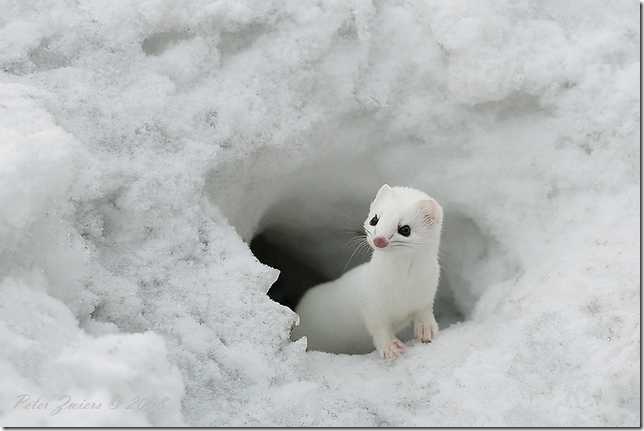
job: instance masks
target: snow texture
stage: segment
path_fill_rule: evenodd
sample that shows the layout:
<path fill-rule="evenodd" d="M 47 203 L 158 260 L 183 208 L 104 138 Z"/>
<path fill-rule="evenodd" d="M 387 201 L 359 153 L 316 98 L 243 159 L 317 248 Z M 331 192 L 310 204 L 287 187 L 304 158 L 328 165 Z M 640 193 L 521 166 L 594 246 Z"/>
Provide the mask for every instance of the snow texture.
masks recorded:
<path fill-rule="evenodd" d="M 639 9 L 636 1 L 281 1 L 0 1 L 0 424 L 7 426 L 259 426 L 636 426 L 640 425 L 639 202 Z M 416 187 L 436 197 L 446 210 L 442 290 L 450 295 L 464 321 L 446 327 L 431 345 L 413 344 L 402 360 L 387 364 L 374 353 L 354 356 L 305 351 L 305 341 L 288 341 L 295 314 L 265 296 L 279 272 L 257 261 L 246 244 L 266 227 L 280 227 L 285 244 L 296 243 L 303 257 L 330 275 L 341 272 L 345 259 L 332 232 L 360 225 L 374 191 L 383 183 Z"/>

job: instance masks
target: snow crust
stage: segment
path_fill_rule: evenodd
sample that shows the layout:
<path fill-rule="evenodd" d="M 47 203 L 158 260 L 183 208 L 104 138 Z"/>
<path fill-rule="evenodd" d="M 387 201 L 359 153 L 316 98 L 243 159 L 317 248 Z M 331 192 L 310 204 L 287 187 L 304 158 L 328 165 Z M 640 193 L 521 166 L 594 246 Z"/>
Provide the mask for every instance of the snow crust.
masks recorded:
<path fill-rule="evenodd" d="M 639 341 L 639 25 L 636 1 L 587 1 L 584 5 L 555 1 L 406 2 L 330 1 L 137 1 L 109 2 L 0 2 L 0 233 L 0 424 L 10 426 L 259 426 L 639 426 Z M 295 242 L 306 259 L 334 275 L 346 261 L 336 256 L 342 239 L 328 232 L 352 228 L 363 220 L 365 207 L 381 183 L 416 186 L 437 198 L 446 210 L 445 269 L 450 291 L 465 320 L 445 328 L 432 345 L 414 345 L 403 359 L 389 365 L 373 354 L 354 356 L 305 351 L 305 343 L 288 341 L 295 314 L 265 296 L 278 272 L 255 260 L 246 243 L 266 226 L 281 226 L 285 243 Z M 55 410 L 65 398 L 99 407 Z"/>

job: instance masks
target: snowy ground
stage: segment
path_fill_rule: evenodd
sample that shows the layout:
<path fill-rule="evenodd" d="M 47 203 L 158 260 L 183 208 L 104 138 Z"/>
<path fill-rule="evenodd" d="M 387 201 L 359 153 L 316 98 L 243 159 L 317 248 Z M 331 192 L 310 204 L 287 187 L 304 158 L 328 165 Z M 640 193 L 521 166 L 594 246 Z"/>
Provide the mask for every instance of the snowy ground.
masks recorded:
<path fill-rule="evenodd" d="M 229 1 L 0 1 L 0 315 L 0 425 L 92 425 L 473 426 L 640 425 L 639 202 L 639 5 L 634 1 L 479 1 Z M 285 245 L 296 243 L 305 259 L 334 275 L 350 250 L 338 251 L 343 238 L 331 234 L 360 224 L 370 197 L 382 182 L 419 187 L 439 199 L 447 211 L 443 290 L 464 320 L 446 327 L 432 345 L 413 345 L 405 358 L 388 365 L 375 355 L 351 356 L 305 351 L 305 344 L 288 341 L 295 314 L 265 296 L 278 272 L 256 261 L 246 243 L 267 227 L 280 227 Z"/>

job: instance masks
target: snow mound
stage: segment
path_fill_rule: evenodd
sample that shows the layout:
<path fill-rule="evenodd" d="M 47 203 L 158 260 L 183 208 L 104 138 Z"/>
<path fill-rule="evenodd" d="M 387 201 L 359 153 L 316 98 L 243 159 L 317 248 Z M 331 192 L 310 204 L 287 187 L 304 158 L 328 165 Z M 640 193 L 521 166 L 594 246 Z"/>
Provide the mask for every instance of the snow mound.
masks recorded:
<path fill-rule="evenodd" d="M 80 3 L 0 1 L 0 193 L 0 345 L 0 424 L 16 426 L 638 426 L 640 422 L 639 349 L 639 28 L 636 3 L 593 1 L 580 8 L 552 1 L 342 2 L 146 1 Z M 351 253 L 345 233 L 361 223 L 372 194 L 383 183 L 414 186 L 438 198 L 446 212 L 440 293 L 441 335 L 430 345 L 416 345 L 396 364 L 385 363 L 374 354 L 351 356 L 305 351 L 305 343 L 288 340 L 296 314 L 266 296 L 279 271 L 262 264 L 248 247 L 253 239 L 266 234 L 269 254 L 289 253 L 328 278 L 341 274 Z"/>

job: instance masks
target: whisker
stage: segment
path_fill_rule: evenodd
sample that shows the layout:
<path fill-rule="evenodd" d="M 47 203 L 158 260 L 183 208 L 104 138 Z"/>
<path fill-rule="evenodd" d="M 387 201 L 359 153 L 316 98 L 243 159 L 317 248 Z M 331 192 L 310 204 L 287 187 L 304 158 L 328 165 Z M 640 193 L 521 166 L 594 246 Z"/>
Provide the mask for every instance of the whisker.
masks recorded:
<path fill-rule="evenodd" d="M 342 272 L 343 274 L 346 270 L 352 259 L 360 248 L 361 248 L 362 243 L 359 243 L 355 248 L 354 250 L 347 261 L 342 270 Z"/>
<path fill-rule="evenodd" d="M 355 236 L 350 238 L 347 240 L 350 241 L 364 240 L 366 238 L 363 236 Z"/>
<path fill-rule="evenodd" d="M 367 254 L 371 254 L 369 253 L 373 251 L 366 240 L 363 244 L 362 242 L 363 250 L 363 251 L 367 253 Z"/>
<path fill-rule="evenodd" d="M 362 242 L 365 241 L 365 237 L 363 236 L 357 236 L 351 238 L 345 242 L 345 246 L 352 246 Z"/>
<path fill-rule="evenodd" d="M 363 226 L 358 228 L 356 227 L 357 228 L 341 229 L 337 229 L 337 231 L 342 233 L 345 234 L 355 235 L 357 234 L 359 235 L 364 234 Z"/>
<path fill-rule="evenodd" d="M 402 245 L 417 246 L 421 246 L 426 245 L 426 244 L 422 242 L 418 242 L 400 241 L 390 241 L 390 244 L 393 245 Z"/>

